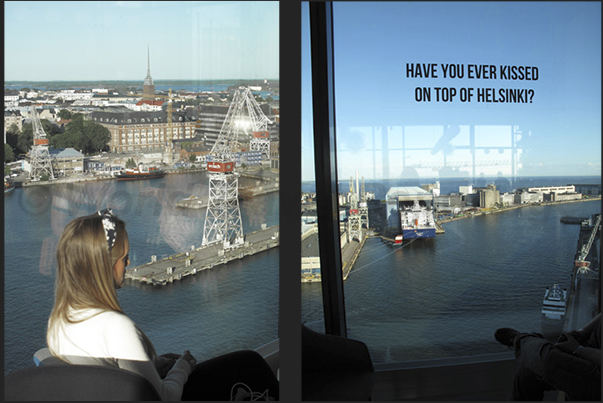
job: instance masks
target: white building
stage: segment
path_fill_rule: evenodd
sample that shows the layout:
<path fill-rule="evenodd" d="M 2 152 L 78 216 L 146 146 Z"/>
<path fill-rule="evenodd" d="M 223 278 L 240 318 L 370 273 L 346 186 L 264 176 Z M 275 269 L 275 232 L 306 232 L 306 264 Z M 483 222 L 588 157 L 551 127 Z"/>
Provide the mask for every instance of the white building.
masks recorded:
<path fill-rule="evenodd" d="M 473 186 L 471 185 L 467 186 L 459 186 L 459 193 L 465 195 L 474 193 L 473 192 Z"/>
<path fill-rule="evenodd" d="M 529 192 L 554 193 L 575 193 L 575 186 L 573 185 L 570 185 L 566 186 L 562 186 L 540 187 L 535 187 L 527 188 L 528 193 Z"/>

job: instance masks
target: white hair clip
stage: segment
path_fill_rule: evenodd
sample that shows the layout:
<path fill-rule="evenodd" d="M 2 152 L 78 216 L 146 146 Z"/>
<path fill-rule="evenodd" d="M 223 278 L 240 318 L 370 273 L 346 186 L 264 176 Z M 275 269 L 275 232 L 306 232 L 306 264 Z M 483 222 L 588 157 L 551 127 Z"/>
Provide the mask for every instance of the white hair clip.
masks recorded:
<path fill-rule="evenodd" d="M 115 244 L 116 237 L 115 218 L 116 218 L 111 209 L 106 209 L 96 212 L 102 217 L 102 221 L 107 241 L 109 252 Z"/>

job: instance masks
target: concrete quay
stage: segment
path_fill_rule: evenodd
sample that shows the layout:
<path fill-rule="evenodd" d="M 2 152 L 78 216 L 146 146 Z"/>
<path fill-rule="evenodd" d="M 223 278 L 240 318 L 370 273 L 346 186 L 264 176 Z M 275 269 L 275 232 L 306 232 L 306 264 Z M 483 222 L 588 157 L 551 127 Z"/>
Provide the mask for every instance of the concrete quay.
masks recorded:
<path fill-rule="evenodd" d="M 225 250 L 222 243 L 216 243 L 173 255 L 161 260 L 157 260 L 152 257 L 150 262 L 142 265 L 127 269 L 125 275 L 126 281 L 135 281 L 155 285 L 163 285 L 220 265 L 268 250 L 279 245 L 279 225 L 250 233 L 245 235 L 245 242 L 242 246 Z"/>

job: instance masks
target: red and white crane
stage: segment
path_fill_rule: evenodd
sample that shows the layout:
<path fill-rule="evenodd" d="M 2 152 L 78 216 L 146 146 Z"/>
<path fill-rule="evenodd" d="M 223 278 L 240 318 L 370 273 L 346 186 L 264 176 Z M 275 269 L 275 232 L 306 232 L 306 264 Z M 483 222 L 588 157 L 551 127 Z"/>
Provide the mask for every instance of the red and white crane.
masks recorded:
<path fill-rule="evenodd" d="M 241 150 L 241 142 L 246 142 L 251 140 L 255 133 L 267 133 L 267 125 L 270 121 L 261 110 L 248 87 L 240 87 L 235 92 L 234 96 L 217 139 L 207 159 L 207 168 L 209 179 L 209 195 L 208 206 L 205 219 L 202 245 L 207 245 L 222 241 L 225 249 L 238 247 L 244 244 L 244 238 L 238 196 L 238 174 L 235 169 L 235 153 Z"/>

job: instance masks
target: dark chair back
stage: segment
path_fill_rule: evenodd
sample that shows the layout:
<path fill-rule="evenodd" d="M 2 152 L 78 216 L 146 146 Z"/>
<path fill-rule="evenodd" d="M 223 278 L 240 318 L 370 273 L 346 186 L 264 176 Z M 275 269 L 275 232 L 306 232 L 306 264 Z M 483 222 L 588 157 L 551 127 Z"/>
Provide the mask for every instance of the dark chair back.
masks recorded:
<path fill-rule="evenodd" d="M 302 401 L 347 401 L 370 400 L 374 381 L 374 370 L 367 346 L 362 342 L 355 340 L 316 332 L 302 325 Z"/>
<path fill-rule="evenodd" d="M 153 386 L 146 378 L 129 371 L 117 368 L 99 366 L 77 365 L 51 365 L 22 369 L 6 375 L 4 379 L 4 401 L 46 401 L 50 400 L 63 401 L 155 401 L 162 400 Z"/>

